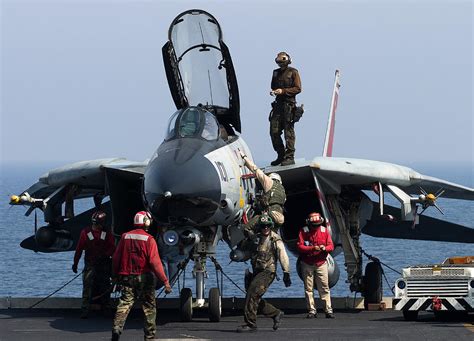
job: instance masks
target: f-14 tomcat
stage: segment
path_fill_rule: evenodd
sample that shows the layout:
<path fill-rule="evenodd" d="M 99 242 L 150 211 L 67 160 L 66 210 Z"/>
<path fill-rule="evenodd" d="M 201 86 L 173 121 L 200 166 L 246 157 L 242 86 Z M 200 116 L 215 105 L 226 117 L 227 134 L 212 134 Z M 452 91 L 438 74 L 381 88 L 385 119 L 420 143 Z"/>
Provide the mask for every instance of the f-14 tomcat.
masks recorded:
<path fill-rule="evenodd" d="M 73 250 L 82 229 L 89 224 L 94 208 L 74 216 L 74 200 L 92 197 L 96 206 L 107 211 L 111 228 L 117 237 L 131 228 L 134 214 L 143 208 L 152 213 L 163 259 L 169 260 L 171 274 L 178 260 L 184 257 L 193 261 L 196 278 L 195 300 L 189 287 L 180 292 L 182 319 L 191 320 L 193 308 L 208 306 L 211 320 L 218 321 L 221 315 L 219 288 L 212 288 L 206 300 L 204 289 L 206 259 L 214 255 L 219 240 L 224 240 L 231 249 L 231 259 L 241 261 L 238 245 L 243 238 L 241 224 L 252 215 L 252 207 L 259 185 L 247 171 L 240 156 L 241 152 L 252 158 L 251 151 L 241 136 L 238 86 L 229 50 L 224 42 L 220 25 L 212 15 L 202 10 L 189 10 L 178 15 L 170 25 L 167 42 L 162 49 L 167 79 L 177 110 L 170 118 L 164 140 L 149 161 L 134 162 L 123 159 L 103 159 L 74 163 L 52 170 L 40 177 L 38 182 L 19 195 L 11 197 L 11 204 L 30 205 L 27 215 L 37 208 L 44 212 L 44 219 L 47 224 L 20 244 L 24 248 L 42 252 L 56 252 Z M 438 208 L 436 201 L 441 192 L 445 198 L 474 200 L 474 189 L 423 175 L 409 168 L 390 163 L 348 158 L 332 157 L 335 115 L 339 93 L 339 72 L 336 73 L 323 154 L 308 161 L 297 160 L 296 165 L 267 167 L 263 171 L 279 173 L 286 188 L 285 223 L 280 232 L 289 249 L 295 253 L 298 232 L 309 212 L 318 211 L 324 216 L 336 247 L 331 255 L 344 254 L 347 281 L 352 291 L 362 292 L 367 302 L 377 302 L 381 296 L 380 268 L 369 263 L 363 275 L 362 250 L 359 240 L 360 233 L 383 237 L 464 242 L 474 242 L 474 230 L 420 214 L 431 206 Z M 337 264 L 330 256 L 330 282 L 333 286 L 340 276 Z M 384 204 L 384 194 L 392 194 L 400 203 L 400 209 Z M 375 191 L 379 200 L 372 201 L 365 191 Z"/>

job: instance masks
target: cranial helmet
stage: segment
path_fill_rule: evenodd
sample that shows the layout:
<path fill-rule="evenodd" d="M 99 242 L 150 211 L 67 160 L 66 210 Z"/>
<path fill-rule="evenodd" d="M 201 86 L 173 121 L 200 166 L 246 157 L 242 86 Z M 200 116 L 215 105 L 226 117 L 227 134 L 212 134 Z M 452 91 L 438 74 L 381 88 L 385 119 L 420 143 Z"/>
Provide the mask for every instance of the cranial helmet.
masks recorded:
<path fill-rule="evenodd" d="M 307 219 L 306 222 L 308 225 L 312 225 L 315 226 L 323 224 L 325 220 L 324 219 L 320 214 L 316 212 L 313 212 L 309 214 Z"/>
<path fill-rule="evenodd" d="M 258 221 L 258 225 L 262 228 L 268 227 L 272 228 L 274 224 L 273 220 L 272 219 L 268 214 L 264 213 L 260 216 L 260 217 Z"/>
<path fill-rule="evenodd" d="M 151 215 L 148 212 L 144 211 L 140 211 L 135 215 L 134 220 L 134 226 L 136 227 L 140 227 L 147 228 L 151 225 L 152 221 Z"/>
<path fill-rule="evenodd" d="M 105 213 L 102 211 L 98 210 L 92 214 L 91 220 L 93 224 L 96 224 L 104 226 L 106 219 L 106 213 Z"/>
<path fill-rule="evenodd" d="M 277 55 L 276 59 L 275 57 L 275 62 L 280 66 L 286 66 L 290 64 L 291 64 L 291 58 L 288 53 L 284 52 L 279 52 Z"/>
<path fill-rule="evenodd" d="M 282 183 L 282 181 L 281 176 L 277 173 L 272 173 L 270 174 L 269 175 L 270 179 L 278 181 L 281 183 Z"/>

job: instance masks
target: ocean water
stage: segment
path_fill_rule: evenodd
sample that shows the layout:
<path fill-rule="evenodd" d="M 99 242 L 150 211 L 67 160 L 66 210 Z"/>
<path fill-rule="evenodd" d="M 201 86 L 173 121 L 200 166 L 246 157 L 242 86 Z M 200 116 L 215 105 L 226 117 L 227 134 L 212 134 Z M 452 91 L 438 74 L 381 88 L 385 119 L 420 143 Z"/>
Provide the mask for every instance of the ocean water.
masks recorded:
<path fill-rule="evenodd" d="M 73 258 L 73 252 L 47 254 L 37 253 L 20 248 L 19 243 L 34 233 L 34 213 L 25 218 L 26 207 L 8 205 L 10 195 L 20 193 L 37 181 L 38 177 L 50 169 L 61 165 L 63 163 L 53 163 L 36 164 L 22 163 L 20 164 L 2 164 L 1 170 L 0 197 L 0 296 L 25 297 L 44 297 L 55 290 L 74 277 L 71 267 Z M 440 262 L 448 256 L 474 254 L 474 244 L 403 240 L 378 238 L 363 235 L 361 239 L 362 245 L 366 252 L 375 256 L 391 267 L 399 271 L 404 267 L 416 264 Z M 466 226 L 474 227 L 474 202 L 445 199 L 441 198 L 438 202 L 445 212 L 444 217 L 433 209 L 429 209 L 427 214 Z M 243 275 L 246 268 L 250 268 L 250 264 L 240 263 L 229 263 L 229 250 L 225 242 L 220 242 L 218 250 L 217 259 L 223 267 L 226 274 L 243 289 Z M 458 168 L 453 172 L 448 169 L 435 169 L 426 166 L 417 169 L 424 173 L 472 187 L 472 167 L 462 169 Z M 286 289 L 281 281 L 275 281 L 266 295 L 270 297 L 304 297 L 303 283 L 293 271 L 292 276 L 293 286 Z M 341 270 L 340 281 L 330 290 L 333 296 L 353 296 L 345 282 L 346 278 L 343 256 L 339 255 L 336 259 Z M 80 277 L 55 295 L 63 297 L 81 297 L 82 284 Z M 242 293 L 225 278 L 223 297 L 245 297 Z M 385 268 L 388 284 L 384 280 L 384 295 L 391 296 L 390 288 L 400 275 Z M 209 260 L 206 289 L 216 286 L 215 268 Z M 189 263 L 186 273 L 186 284 L 194 290 L 194 280 L 191 273 L 193 263 Z M 77 208 L 87 209 L 91 204 L 83 202 Z M 296 258 L 290 254 L 290 262 L 294 269 Z M 176 286 L 171 296 L 176 298 L 179 294 Z M 42 221 L 41 213 L 38 222 Z"/>

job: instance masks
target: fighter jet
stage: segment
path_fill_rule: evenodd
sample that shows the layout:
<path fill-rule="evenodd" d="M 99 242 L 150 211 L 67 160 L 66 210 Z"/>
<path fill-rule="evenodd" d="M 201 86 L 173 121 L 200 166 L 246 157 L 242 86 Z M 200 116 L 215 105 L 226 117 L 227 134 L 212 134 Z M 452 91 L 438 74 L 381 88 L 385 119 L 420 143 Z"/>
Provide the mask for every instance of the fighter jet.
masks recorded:
<path fill-rule="evenodd" d="M 37 209 L 43 211 L 46 225 L 36 230 L 35 234 L 22 242 L 21 247 L 39 252 L 57 252 L 74 250 L 81 230 L 89 224 L 92 213 L 98 208 L 106 211 L 111 218 L 108 223 L 117 237 L 133 227 L 132 218 L 137 211 L 145 209 L 151 212 L 162 258 L 167 261 L 169 274 L 176 274 L 190 261 L 194 263 L 193 272 L 196 278 L 194 299 L 190 288 L 183 288 L 180 293 L 181 318 L 186 321 L 192 320 L 193 309 L 207 307 L 211 321 L 219 321 L 221 313 L 221 296 L 219 288 L 211 288 L 206 298 L 204 287 L 207 260 L 215 261 L 216 244 L 223 239 L 229 247 L 231 260 L 238 261 L 248 260 L 248 254 L 239 248 L 244 237 L 241 226 L 254 214 L 253 204 L 259 191 L 259 185 L 244 166 L 241 153 L 253 160 L 251 152 L 241 135 L 238 85 L 229 49 L 224 42 L 221 28 L 215 17 L 203 10 L 189 10 L 178 15 L 169 26 L 168 39 L 162 50 L 167 79 L 177 111 L 171 115 L 163 141 L 149 160 L 138 162 L 112 158 L 73 163 L 50 171 L 24 192 L 11 198 L 11 205 L 29 205 L 27 216 Z M 320 212 L 326 221 L 336 247 L 329 258 L 330 285 L 335 285 L 339 278 L 340 271 L 333 257 L 343 252 L 348 281 L 351 291 L 362 292 L 367 303 L 380 302 L 382 292 L 380 267 L 369 263 L 363 274 L 362 263 L 363 249 L 359 238 L 362 233 L 383 237 L 464 242 L 474 243 L 474 230 L 420 214 L 431 207 L 440 209 L 436 201 L 441 194 L 445 198 L 474 200 L 474 189 L 421 174 L 407 167 L 384 162 L 332 156 L 336 113 L 340 87 L 340 72 L 336 71 L 323 154 L 308 161 L 297 160 L 296 165 L 265 167 L 263 171 L 280 173 L 287 193 L 285 208 L 285 223 L 280 232 L 289 250 L 296 253 L 296 242 L 299 228 L 304 226 L 307 215 L 314 211 Z M 78 215 L 74 215 L 74 201 L 83 198 L 93 198 L 96 207 Z M 391 195 L 399 201 L 400 208 L 385 205 L 385 195 Z M 377 200 L 371 200 L 367 192 L 375 192 Z"/>

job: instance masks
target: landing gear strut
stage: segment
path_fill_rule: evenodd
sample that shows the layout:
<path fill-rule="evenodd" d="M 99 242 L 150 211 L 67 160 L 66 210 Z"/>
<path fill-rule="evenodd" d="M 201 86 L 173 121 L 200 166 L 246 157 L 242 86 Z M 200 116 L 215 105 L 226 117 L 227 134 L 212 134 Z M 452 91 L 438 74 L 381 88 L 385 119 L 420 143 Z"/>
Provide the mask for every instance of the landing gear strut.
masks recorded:
<path fill-rule="evenodd" d="M 219 322 L 222 314 L 222 306 L 221 291 L 218 287 L 214 287 L 209 290 L 207 302 L 204 296 L 206 272 L 206 265 L 207 255 L 195 257 L 193 271 L 196 281 L 196 297 L 194 301 L 193 298 L 191 288 L 183 288 L 180 293 L 180 314 L 182 322 L 188 322 L 192 320 L 193 312 L 194 309 L 204 308 L 208 307 L 209 319 L 212 322 Z M 219 271 L 220 266 L 211 255 L 211 257 L 216 266 L 216 270 Z"/>
<path fill-rule="evenodd" d="M 338 224 L 344 255 L 346 268 L 351 291 L 360 292 L 364 295 L 364 306 L 366 310 L 369 304 L 377 304 L 381 302 L 383 293 L 382 280 L 383 271 L 379 260 L 365 253 L 361 248 L 359 239 L 361 232 L 361 227 L 360 223 L 361 217 L 361 207 L 368 206 L 363 203 L 369 200 L 366 196 L 352 196 L 346 201 L 340 201 L 336 196 L 328 196 L 328 201 L 331 205 L 334 216 Z M 362 275 L 362 254 L 365 254 L 371 261 L 366 265 L 364 275 Z"/>

